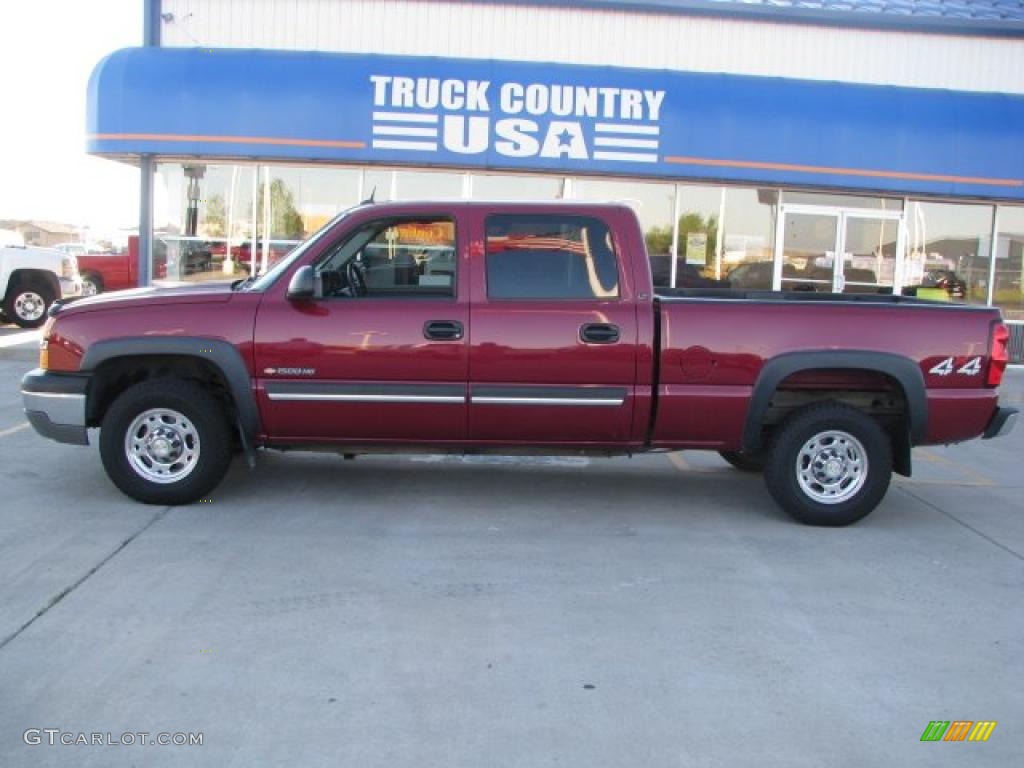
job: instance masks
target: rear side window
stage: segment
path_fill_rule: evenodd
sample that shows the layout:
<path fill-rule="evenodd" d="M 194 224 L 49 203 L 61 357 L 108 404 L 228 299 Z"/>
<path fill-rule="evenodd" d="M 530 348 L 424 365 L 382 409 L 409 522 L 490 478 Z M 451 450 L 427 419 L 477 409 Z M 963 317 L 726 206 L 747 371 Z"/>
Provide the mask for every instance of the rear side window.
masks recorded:
<path fill-rule="evenodd" d="M 486 225 L 486 268 L 488 296 L 493 299 L 601 299 L 618 298 L 619 282 L 616 256 L 609 228 L 603 221 L 592 217 L 565 215 L 499 215 L 488 217 Z"/>

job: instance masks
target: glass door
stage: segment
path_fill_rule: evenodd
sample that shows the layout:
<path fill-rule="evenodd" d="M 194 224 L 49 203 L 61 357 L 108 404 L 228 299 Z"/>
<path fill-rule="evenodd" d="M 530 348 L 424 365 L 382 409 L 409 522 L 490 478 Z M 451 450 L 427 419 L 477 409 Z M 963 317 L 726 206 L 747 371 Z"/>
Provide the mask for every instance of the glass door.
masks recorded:
<path fill-rule="evenodd" d="M 900 251 L 900 218 L 882 218 L 875 214 L 871 215 L 847 212 L 842 215 L 842 262 L 837 264 L 835 291 L 850 293 L 891 293 L 895 288 L 897 257 Z"/>
<path fill-rule="evenodd" d="M 899 290 L 899 278 L 902 259 L 904 231 L 901 212 L 866 211 L 824 207 L 795 205 L 784 206 L 778 220 L 774 289 L 842 293 L 893 293 Z"/>
<path fill-rule="evenodd" d="M 834 281 L 834 265 L 840 230 L 840 213 L 828 211 L 784 210 L 780 220 L 782 231 L 777 243 L 775 290 L 797 290 L 823 292 L 833 291 Z"/>

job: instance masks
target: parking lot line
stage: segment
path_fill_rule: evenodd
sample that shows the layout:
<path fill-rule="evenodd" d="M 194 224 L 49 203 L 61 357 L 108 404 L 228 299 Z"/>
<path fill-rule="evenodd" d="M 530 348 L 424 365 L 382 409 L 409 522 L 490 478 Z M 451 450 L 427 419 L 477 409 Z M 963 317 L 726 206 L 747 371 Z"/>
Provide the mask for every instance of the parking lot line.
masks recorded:
<path fill-rule="evenodd" d="M 690 471 L 692 468 L 679 452 L 671 452 L 667 454 L 669 461 L 679 469 L 684 472 Z"/>
<path fill-rule="evenodd" d="M 926 449 L 919 449 L 919 455 L 927 461 L 934 463 L 938 463 L 952 468 L 962 475 L 970 479 L 967 483 L 954 482 L 951 484 L 964 485 L 992 486 L 996 483 L 990 478 L 968 467 Z M 951 481 L 943 481 L 948 483 Z"/>
<path fill-rule="evenodd" d="M 8 436 L 24 430 L 30 426 L 29 422 L 24 422 L 13 427 L 0 431 L 0 438 Z"/>
<path fill-rule="evenodd" d="M 669 452 L 665 454 L 673 466 L 680 471 L 686 473 L 694 473 L 698 474 L 707 473 L 715 473 L 719 471 L 718 469 L 709 467 L 695 467 L 683 457 L 682 452 Z"/>
<path fill-rule="evenodd" d="M 0 337 L 0 348 L 7 348 L 37 342 L 41 339 L 40 331 L 35 330 L 31 331 L 18 332 Z"/>

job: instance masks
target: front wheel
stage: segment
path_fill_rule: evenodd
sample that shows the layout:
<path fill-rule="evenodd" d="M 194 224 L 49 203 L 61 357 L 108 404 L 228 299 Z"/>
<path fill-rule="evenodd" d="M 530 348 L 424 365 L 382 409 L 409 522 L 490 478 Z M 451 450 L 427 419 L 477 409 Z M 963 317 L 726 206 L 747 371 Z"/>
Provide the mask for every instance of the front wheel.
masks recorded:
<path fill-rule="evenodd" d="M 780 507 L 797 520 L 806 524 L 822 526 L 841 526 L 853 523 L 868 515 L 880 502 L 887 490 L 892 473 L 892 452 L 888 435 L 874 419 L 852 407 L 836 403 L 824 403 L 797 411 L 784 423 L 775 436 L 765 469 L 765 480 L 770 493 Z"/>
<path fill-rule="evenodd" d="M 221 405 L 196 384 L 178 379 L 155 379 L 135 385 L 126 390 L 112 403 L 103 420 L 100 441 L 101 458 L 108 475 L 117 487 L 128 496 L 145 503 L 174 505 L 191 503 L 202 498 L 217 486 L 227 471 L 232 456 L 232 434 Z"/>

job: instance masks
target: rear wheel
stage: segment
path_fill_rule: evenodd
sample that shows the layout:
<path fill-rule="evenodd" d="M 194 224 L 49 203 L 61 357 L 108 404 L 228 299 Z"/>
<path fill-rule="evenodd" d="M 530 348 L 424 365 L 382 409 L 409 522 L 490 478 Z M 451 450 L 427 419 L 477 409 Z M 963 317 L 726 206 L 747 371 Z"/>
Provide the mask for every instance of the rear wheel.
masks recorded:
<path fill-rule="evenodd" d="M 100 441 L 101 458 L 108 475 L 117 487 L 127 495 L 143 503 L 177 505 L 196 501 L 214 489 L 226 472 L 232 456 L 232 434 L 221 405 L 196 384 L 178 379 L 156 379 L 138 384 L 126 390 L 113 402 L 103 420 Z"/>
<path fill-rule="evenodd" d="M 103 283 L 102 279 L 98 274 L 92 273 L 84 273 L 81 278 L 82 282 L 82 296 L 93 296 L 103 292 Z"/>
<path fill-rule="evenodd" d="M 808 407 L 793 414 L 777 432 L 765 468 L 765 480 L 770 493 L 783 510 L 802 523 L 823 526 L 844 526 L 860 520 L 876 507 L 887 491 L 892 471 L 892 452 L 888 435 L 874 419 L 852 407 L 835 403 L 825 403 Z"/>
<path fill-rule="evenodd" d="M 719 451 L 719 455 L 727 462 L 735 468 L 741 471 L 755 473 L 763 471 L 765 464 L 765 457 L 763 453 L 750 453 L 742 451 Z"/>
<path fill-rule="evenodd" d="M 29 281 L 23 280 L 14 285 L 9 291 L 3 305 L 3 312 L 13 323 L 23 328 L 35 328 L 41 326 L 45 322 L 47 310 L 56 298 L 52 289 L 45 285 L 35 281 Z"/>

